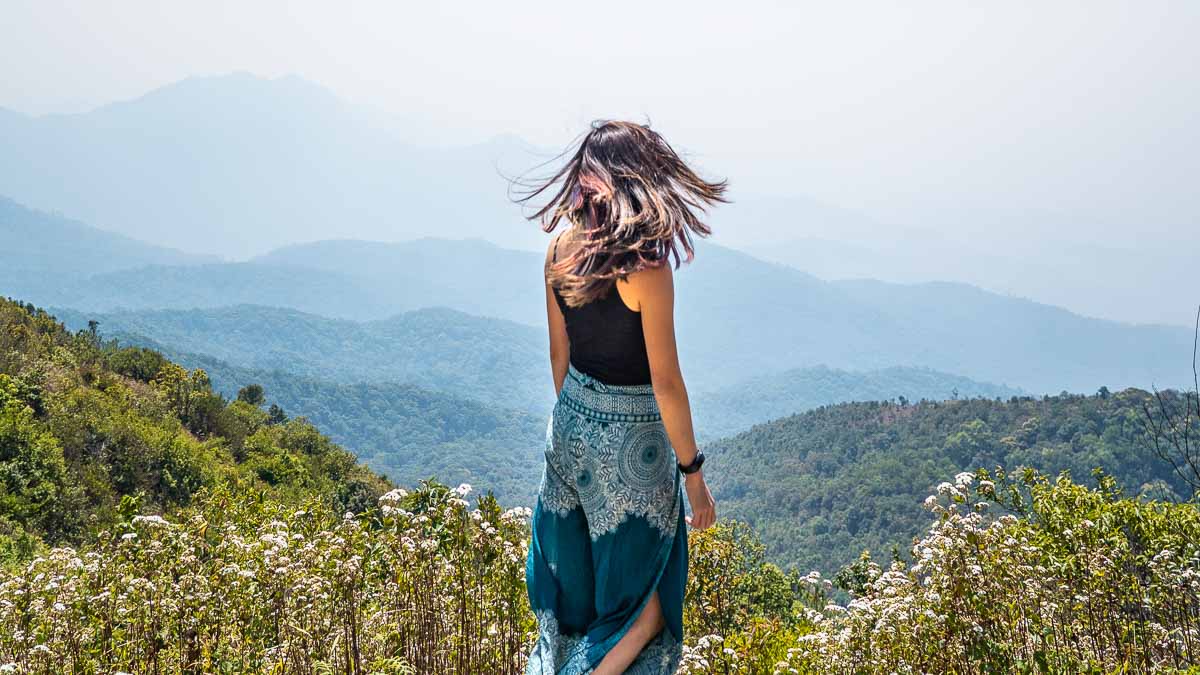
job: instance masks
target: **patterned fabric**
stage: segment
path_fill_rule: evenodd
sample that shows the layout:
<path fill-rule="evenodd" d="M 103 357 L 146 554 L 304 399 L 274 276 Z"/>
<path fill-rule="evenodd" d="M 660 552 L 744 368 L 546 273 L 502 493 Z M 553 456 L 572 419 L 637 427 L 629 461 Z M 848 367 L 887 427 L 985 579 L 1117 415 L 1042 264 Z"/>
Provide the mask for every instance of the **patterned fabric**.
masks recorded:
<path fill-rule="evenodd" d="M 680 657 L 682 641 L 682 609 L 687 563 L 687 545 L 682 506 L 682 492 L 674 457 L 650 385 L 621 386 L 607 385 L 571 367 L 547 427 L 544 473 L 532 522 L 532 535 L 526 571 L 530 601 L 539 622 L 539 639 L 530 656 L 526 675 L 575 675 L 590 672 L 626 633 L 653 592 L 657 591 L 667 627 L 643 651 L 626 672 L 649 675 L 674 674 Z"/>

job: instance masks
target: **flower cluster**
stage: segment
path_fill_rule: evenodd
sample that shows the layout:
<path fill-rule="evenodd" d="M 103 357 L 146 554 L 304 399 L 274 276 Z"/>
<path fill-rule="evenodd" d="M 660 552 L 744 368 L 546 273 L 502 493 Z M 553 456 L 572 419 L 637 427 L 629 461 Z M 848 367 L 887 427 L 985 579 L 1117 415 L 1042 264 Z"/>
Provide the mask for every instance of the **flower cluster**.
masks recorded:
<path fill-rule="evenodd" d="M 454 490 L 428 483 L 413 491 L 395 490 L 382 496 L 377 512 L 339 516 L 317 503 L 301 509 L 214 493 L 170 520 L 156 515 L 134 516 L 117 531 L 103 533 L 91 550 L 56 549 L 18 569 L 0 574 L 0 672 L 460 672 L 519 672 L 534 631 L 523 584 L 528 510 L 504 511 L 487 495 L 472 510 L 465 499 L 469 485 Z"/>
<path fill-rule="evenodd" d="M 172 515 L 134 515 L 84 549 L 56 548 L 0 575 L 0 673 L 102 672 L 447 673 L 520 673 L 537 630 L 523 587 L 530 509 L 503 509 L 488 495 L 468 503 L 471 487 L 427 484 L 388 492 L 366 514 L 339 514 L 316 500 L 301 507 L 218 492 L 202 494 L 192 506 Z M 1123 498 L 1107 478 L 1095 490 L 1029 473 L 1018 479 L 979 472 L 941 483 L 925 504 L 936 520 L 907 556 L 882 567 L 867 555 L 836 577 L 851 599 L 839 604 L 831 581 L 818 574 L 782 570 L 763 558 L 764 548 L 746 525 L 726 522 L 690 536 L 690 569 L 685 610 L 686 644 L 679 672 L 754 675 L 880 672 L 1144 672 L 1186 669 L 1200 661 L 1200 513 L 1194 504 L 1166 504 Z"/>
<path fill-rule="evenodd" d="M 817 630 L 802 637 L 783 665 L 801 672 L 1157 672 L 1196 665 L 1200 656 L 1200 518 L 1194 504 L 1162 504 L 1122 498 L 1111 480 L 1102 477 L 1099 489 L 1089 490 L 1063 478 L 1053 482 L 1030 471 L 1018 479 L 960 473 L 953 483 L 942 483 L 924 505 L 938 517 L 926 536 L 913 545 L 910 562 L 895 561 L 886 568 L 867 562 L 862 587 L 846 607 L 831 606 L 815 618 Z M 989 514 L 989 503 L 1002 513 Z"/>

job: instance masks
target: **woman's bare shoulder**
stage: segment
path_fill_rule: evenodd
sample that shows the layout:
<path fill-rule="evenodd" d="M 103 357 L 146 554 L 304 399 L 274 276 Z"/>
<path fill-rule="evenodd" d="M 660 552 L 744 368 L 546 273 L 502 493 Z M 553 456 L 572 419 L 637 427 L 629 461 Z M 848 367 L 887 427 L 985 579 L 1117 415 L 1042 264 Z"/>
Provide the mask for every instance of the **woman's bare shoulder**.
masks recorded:
<path fill-rule="evenodd" d="M 634 304 L 640 307 L 644 301 L 669 297 L 673 292 L 673 272 L 670 264 L 661 264 L 656 266 L 645 268 L 627 275 L 625 288 Z"/>

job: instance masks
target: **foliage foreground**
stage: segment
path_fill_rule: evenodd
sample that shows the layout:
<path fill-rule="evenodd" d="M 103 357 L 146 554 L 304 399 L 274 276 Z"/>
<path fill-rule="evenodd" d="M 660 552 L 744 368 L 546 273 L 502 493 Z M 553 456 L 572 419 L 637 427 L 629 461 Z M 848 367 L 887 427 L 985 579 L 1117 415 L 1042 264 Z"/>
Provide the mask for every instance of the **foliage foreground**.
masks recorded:
<path fill-rule="evenodd" d="M 262 387 L 246 387 L 230 402 L 213 390 L 204 370 L 188 371 L 150 350 L 103 342 L 93 329 L 70 335 L 52 316 L 25 304 L 0 299 L 0 673 L 520 673 L 536 630 L 523 585 L 529 510 L 502 508 L 490 493 L 469 503 L 470 487 L 423 483 L 411 490 L 394 489 L 305 421 L 266 404 Z M 731 521 L 690 536 L 683 673 L 759 674 L 794 673 L 1196 672 L 1200 654 L 1200 522 L 1196 502 L 1172 503 L 1125 497 L 1107 475 L 1092 489 L 1031 472 L 960 474 L 925 501 L 935 521 L 906 557 L 896 552 L 885 570 L 868 556 L 842 570 L 833 581 L 773 566 L 749 526 Z M 1200 392 L 1164 424 L 1187 466 L 1200 466 L 1192 445 Z"/>
<path fill-rule="evenodd" d="M 268 500 L 238 498 L 222 490 L 207 493 L 171 518 L 131 514 L 86 549 L 58 548 L 0 575 L 0 672 L 519 673 L 536 629 L 523 587 L 528 509 L 503 510 L 489 494 L 469 505 L 469 489 L 426 483 L 411 491 L 393 489 L 365 514 L 337 514 L 318 502 L 299 509 Z M 691 535 L 686 647 L 681 673 L 779 673 L 1170 672 L 1189 669 L 1200 657 L 1200 518 L 1194 505 L 1126 500 L 1104 476 L 1096 490 L 1030 473 L 1018 478 L 962 473 L 926 501 L 937 520 L 912 550 L 912 563 L 898 558 L 885 570 L 867 559 L 842 571 L 836 581 L 853 596 L 848 605 L 831 603 L 832 584 L 815 573 L 802 577 L 763 561 L 761 545 L 743 524 L 725 524 Z"/>
<path fill-rule="evenodd" d="M 1195 504 L 1167 504 L 1123 498 L 1111 477 L 1100 476 L 1098 489 L 1087 489 L 1061 477 L 1055 482 L 1031 471 L 1017 478 L 961 473 L 953 484 L 943 482 L 924 504 L 938 517 L 926 536 L 913 546 L 911 564 L 897 559 L 885 571 L 867 559 L 842 571 L 838 579 L 857 596 L 846 607 L 832 606 L 811 615 L 818 626 L 789 656 L 789 666 L 799 672 L 980 673 L 1006 672 L 1105 673 L 1193 671 L 1200 658 L 1200 518 Z"/>

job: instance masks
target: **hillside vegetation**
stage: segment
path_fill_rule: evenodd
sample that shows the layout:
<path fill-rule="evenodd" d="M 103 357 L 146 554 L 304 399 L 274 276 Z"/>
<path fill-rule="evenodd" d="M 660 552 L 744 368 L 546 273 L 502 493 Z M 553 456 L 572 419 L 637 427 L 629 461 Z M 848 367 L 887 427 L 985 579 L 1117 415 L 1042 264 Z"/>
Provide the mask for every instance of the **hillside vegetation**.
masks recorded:
<path fill-rule="evenodd" d="M 215 391 L 204 369 L 187 370 L 152 350 L 104 342 L 91 329 L 72 334 L 43 310 L 13 300 L 0 300 L 0 672 L 176 672 L 519 673 L 535 634 L 523 584 L 528 506 L 504 510 L 490 493 L 468 505 L 469 484 L 452 490 L 435 482 L 394 490 L 302 419 L 290 419 L 274 404 L 265 412 L 262 387 L 245 387 L 232 402 Z M 771 627 L 773 647 L 754 656 L 758 662 L 775 661 L 805 621 L 795 611 L 799 578 L 761 560 L 761 546 L 717 529 L 695 542 L 694 562 L 723 570 L 729 585 L 696 589 L 688 629 L 701 636 L 750 620 Z M 471 419 L 446 409 L 442 420 L 450 425 Z"/>
<path fill-rule="evenodd" d="M 528 509 L 504 510 L 486 495 L 470 507 L 470 487 L 425 486 L 383 494 L 376 507 L 361 515 L 339 516 L 320 501 L 301 509 L 217 490 L 170 518 L 131 514 L 81 549 L 59 548 L 18 567 L 0 571 L 0 667 L 10 672 L 96 672 L 451 673 L 520 673 L 536 631 L 522 585 Z M 904 559 L 883 568 L 868 559 L 837 575 L 836 584 L 855 598 L 846 606 L 829 602 L 834 583 L 815 573 L 800 577 L 762 561 L 762 548 L 744 526 L 727 522 L 690 537 L 682 674 L 770 675 L 804 673 L 1178 672 L 1200 662 L 1193 636 L 1200 628 L 1200 521 L 1194 504 L 1167 504 L 1122 498 L 1110 480 L 1095 491 L 1032 474 L 1017 478 L 963 473 L 925 500 L 935 522 Z"/>
<path fill-rule="evenodd" d="M 265 413 L 262 388 L 246 387 L 232 403 L 215 392 L 203 370 L 188 371 L 154 351 L 105 343 L 91 330 L 70 334 L 46 313 L 18 302 L 0 301 L 0 672 L 271 673 L 521 673 L 535 629 L 522 584 L 529 509 L 505 509 L 489 494 L 468 502 L 472 487 L 426 483 L 394 490 L 302 420 L 289 420 L 275 405 Z M 1029 470 L 1014 476 L 999 472 L 960 473 L 925 499 L 927 534 L 884 567 L 865 557 L 841 570 L 833 580 L 772 565 L 751 527 L 726 519 L 710 530 L 690 533 L 684 657 L 679 672 L 737 674 L 903 672 L 1167 672 L 1200 662 L 1193 638 L 1200 629 L 1200 523 L 1194 503 L 1172 504 L 1126 497 L 1111 477 L 1092 490 Z M 1140 392 L 1095 396 L 1015 401 L 986 419 L 998 428 L 1024 415 L 1023 433 L 1001 444 L 1033 447 L 1059 435 L 1077 449 L 1109 447 L 1121 459 L 1121 415 Z M 978 420 L 995 402 L 955 401 L 941 405 L 839 405 L 809 413 L 859 411 L 859 418 L 841 418 L 846 442 L 928 414 L 914 438 L 944 438 L 943 449 L 958 461 L 979 463 L 993 459 Z M 1125 480 L 1170 489 L 1170 483 L 1117 462 L 1131 471 Z M 1184 428 L 1195 429 L 1195 398 L 1187 400 Z M 847 606 L 832 602 L 835 586 L 853 599 Z M 737 468 L 732 448 L 717 458 Z M 953 412 L 945 420 L 929 410 Z"/>
<path fill-rule="evenodd" d="M 727 513 L 754 525 L 768 546 L 769 557 L 780 564 L 833 572 L 867 548 L 881 554 L 896 546 L 904 548 L 919 531 L 923 516 L 917 506 L 921 495 L 947 475 L 980 467 L 1026 465 L 1052 473 L 1065 469 L 1081 480 L 1101 466 L 1135 494 L 1150 488 L 1178 492 L 1180 488 L 1162 464 L 1149 462 L 1140 441 L 1137 405 L 1144 394 L 1134 390 L 1107 395 L 934 402 L 857 403 L 838 405 L 761 425 L 738 436 L 711 444 L 713 483 Z M 376 469 L 406 484 L 428 477 L 486 485 L 514 503 L 529 503 L 537 484 L 544 422 L 540 417 L 511 412 L 402 384 L 343 384 L 235 368 L 214 360 L 195 357 L 228 398 L 248 383 L 266 384 L 269 396 L 291 414 L 315 419 Z M 728 397 L 729 412 L 711 406 L 708 414 L 733 424 L 754 399 L 750 395 Z M 252 344 L 257 331 L 247 331 L 244 324 L 218 314 L 235 344 Z M 814 381 L 848 382 L 846 375 L 811 370 Z M 335 334 L 308 338 L 307 342 L 337 344 Z M 804 381 L 805 372 L 779 378 L 790 386 Z M 782 398 L 787 389 L 775 388 L 760 401 Z M 698 417 L 703 421 L 707 397 L 697 395 Z"/>
<path fill-rule="evenodd" d="M 275 371 L 337 383 L 402 382 L 493 405 L 548 413 L 554 397 L 548 370 L 544 331 L 513 322 L 476 316 L 444 308 L 429 308 L 407 312 L 384 319 L 362 322 L 327 318 L 290 309 L 251 305 L 237 305 L 210 309 L 124 311 L 105 314 L 53 307 L 52 312 L 68 326 L 79 330 L 95 319 L 106 337 L 149 346 L 177 355 L 193 354 L 213 357 L 232 365 L 256 370 Z"/>
<path fill-rule="evenodd" d="M 390 382 L 338 383 L 280 373 L 238 368 L 211 358 L 172 354 L 173 359 L 192 368 L 201 368 L 210 376 L 214 389 L 232 398 L 241 388 L 255 384 L 262 386 L 271 400 L 292 414 L 304 416 L 340 445 L 352 451 L 359 461 L 399 484 L 409 485 L 431 477 L 448 484 L 468 483 L 486 485 L 503 504 L 532 504 L 540 480 L 546 419 L 520 410 L 506 409 L 410 384 Z"/>
<path fill-rule="evenodd" d="M 244 401 L 229 401 L 215 392 L 203 371 L 188 371 L 150 350 L 105 345 L 92 333 L 70 334 L 47 313 L 14 301 L 0 299 L 0 500 L 0 556 L 11 560 L 51 544 L 82 541 L 98 528 L 115 522 L 129 509 L 167 510 L 187 505 L 199 490 L 223 486 L 243 495 L 272 495 L 286 500 L 327 499 L 345 509 L 360 510 L 386 489 L 385 483 L 304 420 L 283 421 Z"/>
<path fill-rule="evenodd" d="M 867 549 L 884 556 L 894 547 L 904 551 L 927 522 L 919 505 L 922 497 L 947 476 L 982 468 L 1026 466 L 1054 475 L 1064 470 L 1081 482 L 1089 480 L 1093 470 L 1100 467 L 1130 494 L 1164 498 L 1191 498 L 1191 492 L 1167 463 L 1158 461 L 1145 442 L 1141 405 L 1150 394 L 1136 389 L 1113 393 L 1104 390 L 1093 396 L 1018 397 L 1003 401 L 980 399 L 909 403 L 882 402 L 840 404 L 773 421 L 705 448 L 712 455 L 710 481 L 725 515 L 751 523 L 767 543 L 772 560 L 833 572 Z M 1178 403 L 1180 394 L 1165 394 Z"/>

